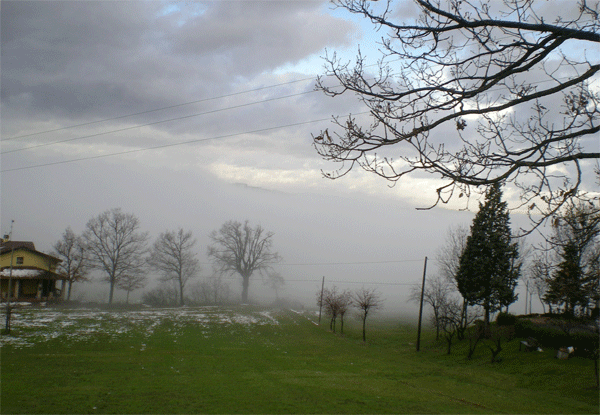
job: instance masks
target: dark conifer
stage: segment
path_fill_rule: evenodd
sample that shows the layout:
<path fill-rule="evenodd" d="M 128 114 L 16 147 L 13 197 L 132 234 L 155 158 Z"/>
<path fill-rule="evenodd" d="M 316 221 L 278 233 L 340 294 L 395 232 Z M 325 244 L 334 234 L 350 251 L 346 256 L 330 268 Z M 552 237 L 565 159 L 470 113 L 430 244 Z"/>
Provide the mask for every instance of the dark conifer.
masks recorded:
<path fill-rule="evenodd" d="M 548 291 L 544 297 L 545 301 L 555 304 L 564 305 L 564 309 L 565 313 L 573 315 L 577 306 L 584 306 L 587 302 L 587 297 L 584 282 L 583 273 L 580 264 L 580 252 L 574 240 L 569 240 L 560 253 L 562 260 L 552 278 L 549 282 Z"/>
<path fill-rule="evenodd" d="M 465 249 L 460 259 L 459 268 L 456 278 L 458 289 L 469 305 L 481 305 L 485 311 L 485 326 L 489 325 L 490 313 L 512 304 L 517 298 L 515 291 L 520 272 L 520 265 L 518 261 L 518 248 L 516 243 L 512 241 L 509 216 L 506 202 L 502 202 L 502 193 L 499 183 L 489 186 L 485 199 L 485 203 L 480 205 L 479 211 L 473 221 L 470 234 L 467 239 Z"/>

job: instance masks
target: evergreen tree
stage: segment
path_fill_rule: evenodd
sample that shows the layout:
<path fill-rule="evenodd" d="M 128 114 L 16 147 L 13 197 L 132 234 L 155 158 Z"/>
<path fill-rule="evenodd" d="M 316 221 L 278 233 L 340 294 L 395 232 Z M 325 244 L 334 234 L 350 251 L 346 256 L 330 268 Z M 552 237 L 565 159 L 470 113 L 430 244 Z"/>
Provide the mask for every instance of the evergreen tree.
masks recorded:
<path fill-rule="evenodd" d="M 502 192 L 499 184 L 494 184 L 489 187 L 486 194 L 484 204 L 480 203 L 479 210 L 473 221 L 470 234 L 467 239 L 465 248 L 460 258 L 458 271 L 456 275 L 457 287 L 466 302 L 470 305 L 481 305 L 485 311 L 485 326 L 489 325 L 490 313 L 508 306 L 517 300 L 515 290 L 520 273 L 519 253 L 517 244 L 512 241 L 509 216 L 506 202 L 502 202 Z"/>
<path fill-rule="evenodd" d="M 573 315 L 577 306 L 584 306 L 587 302 L 587 297 L 585 288 L 583 282 L 583 272 L 580 264 L 581 262 L 580 252 L 575 241 L 571 240 L 561 249 L 561 256 L 562 260 L 552 278 L 549 282 L 548 290 L 544 298 L 547 302 L 561 306 L 564 305 L 564 309 L 565 313 Z"/>

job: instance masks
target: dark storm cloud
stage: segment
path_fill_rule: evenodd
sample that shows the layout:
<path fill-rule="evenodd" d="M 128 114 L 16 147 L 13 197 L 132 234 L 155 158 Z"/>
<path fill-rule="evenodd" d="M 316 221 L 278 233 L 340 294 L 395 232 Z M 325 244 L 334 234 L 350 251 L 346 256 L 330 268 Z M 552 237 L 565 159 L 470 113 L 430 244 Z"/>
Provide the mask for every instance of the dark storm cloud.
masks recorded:
<path fill-rule="evenodd" d="M 3 109 L 21 114 L 83 119 L 114 116 L 161 107 L 231 91 L 235 84 L 285 64 L 294 64 L 328 46 L 334 47 L 346 45 L 355 29 L 352 23 L 323 14 L 320 2 L 226 2 L 179 4 L 170 5 L 160 2 L 2 2 L 2 97 Z"/>

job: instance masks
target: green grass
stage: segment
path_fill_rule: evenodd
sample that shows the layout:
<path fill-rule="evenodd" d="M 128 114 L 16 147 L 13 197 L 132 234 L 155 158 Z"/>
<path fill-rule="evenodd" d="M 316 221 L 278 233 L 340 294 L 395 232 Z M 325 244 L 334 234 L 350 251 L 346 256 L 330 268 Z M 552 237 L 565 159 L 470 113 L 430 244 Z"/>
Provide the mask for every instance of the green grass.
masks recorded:
<path fill-rule="evenodd" d="M 125 312 L 27 310 L 19 312 L 11 336 L 3 338 L 0 412 L 4 414 L 19 413 L 337 413 L 598 413 L 598 391 L 593 389 L 592 361 L 578 358 L 562 361 L 554 359 L 552 350 L 530 353 L 518 352 L 518 340 L 508 343 L 499 364 L 489 364 L 489 351 L 480 346 L 473 359 L 466 362 L 466 344 L 457 344 L 450 356 L 445 354 L 445 344 L 435 342 L 430 332 L 425 332 L 420 353 L 415 352 L 415 328 L 388 320 L 372 321 L 368 328 L 366 345 L 362 343 L 359 323 L 347 318 L 344 336 L 331 334 L 325 325 L 317 326 L 306 317 L 289 311 L 272 312 L 267 316 L 258 308 L 243 307 L 224 309 L 207 308 L 186 311 L 183 317 L 175 311 L 153 313 Z"/>

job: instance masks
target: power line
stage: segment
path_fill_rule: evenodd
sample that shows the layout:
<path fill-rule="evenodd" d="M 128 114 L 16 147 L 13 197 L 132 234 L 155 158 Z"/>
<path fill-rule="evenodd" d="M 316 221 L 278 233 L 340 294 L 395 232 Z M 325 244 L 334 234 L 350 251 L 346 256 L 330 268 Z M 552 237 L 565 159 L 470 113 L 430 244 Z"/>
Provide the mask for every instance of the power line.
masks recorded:
<path fill-rule="evenodd" d="M 283 266 L 316 266 L 339 265 L 361 265 L 384 264 L 396 263 L 415 262 L 422 262 L 422 259 L 406 259 L 404 260 L 400 260 L 378 261 L 368 261 L 346 262 L 333 262 L 311 263 L 293 263 L 277 264 Z"/>
<path fill-rule="evenodd" d="M 296 83 L 303 82 L 310 80 L 314 80 L 314 77 L 301 79 L 257 88 L 219 96 L 196 100 L 159 108 L 125 115 L 88 122 L 49 130 L 40 131 L 28 134 L 6 138 L 1 140 L 2 142 L 7 141 L 53 132 L 101 123 L 150 113 L 199 103 L 246 94 L 246 93 L 257 92 L 263 90 Z M 316 91 L 308 91 L 312 93 Z"/>
<path fill-rule="evenodd" d="M 388 282 L 366 281 L 355 281 L 333 280 L 326 280 L 327 283 L 353 284 L 372 285 L 378 285 L 401 286 L 412 286 L 420 283 L 414 282 Z M 286 283 L 289 282 L 320 282 L 323 280 L 319 279 L 285 279 Z M 224 278 L 224 279 L 231 280 L 239 280 L 234 276 Z"/>
<path fill-rule="evenodd" d="M 336 262 L 300 263 L 277 263 L 276 266 L 310 266 L 333 265 L 361 265 L 365 264 L 369 265 L 376 264 L 402 263 L 411 262 L 422 262 L 424 259 L 402 259 L 398 260 L 394 260 L 372 261 L 356 261 L 342 262 L 344 261 Z M 201 264 L 206 265 L 212 264 L 212 262 L 201 262 Z"/>
<path fill-rule="evenodd" d="M 196 117 L 204 115 L 212 114 L 233 109 L 236 109 L 245 107 L 274 101 L 308 94 L 318 92 L 315 90 L 268 99 L 214 110 L 164 120 L 156 121 L 144 124 L 131 126 L 113 130 L 67 139 L 25 147 L 18 149 L 0 152 L 0 155 L 8 154 L 43 147 L 94 137 L 120 132 L 163 123 Z"/>
<path fill-rule="evenodd" d="M 131 126 L 113 130 L 67 139 L 25 147 L 17 149 L 0 152 L 0 155 L 8 154 L 69 142 L 115 133 L 121 132 L 168 122 L 175 121 L 207 115 L 234 109 L 237 109 L 254 105 L 299 96 L 306 95 L 320 91 L 317 90 L 309 91 L 252 102 L 194 114 L 141 124 Z M 216 97 L 197 101 L 175 105 L 170 107 L 165 107 L 161 109 L 151 110 L 134 114 L 117 117 L 104 120 L 81 124 L 62 128 L 15 137 L 3 140 L 4 141 L 41 134 L 47 132 L 51 132 L 113 120 L 124 118 L 135 115 L 158 111 L 165 109 L 186 105 L 191 103 L 214 100 L 222 97 Z M 532 85 L 556 81 L 551 79 L 531 83 Z M 284 85 L 287 83 L 280 84 L 256 89 L 258 90 Z M 498 91 L 504 88 L 500 88 L 491 89 L 490 92 Z M 241 92 L 236 94 L 224 95 L 224 97 L 246 93 Z M 293 81 L 291 82 L 298 82 L 307 80 L 308 78 L 303 80 Z M 250 90 L 246 92 L 251 92 L 256 90 Z M 568 79 L 566 77 L 561 79 Z"/>
<path fill-rule="evenodd" d="M 84 157 L 74 159 L 64 160 L 56 162 L 28 166 L 2 170 L 0 172 L 4 173 L 23 170 L 69 163 L 79 161 L 96 159 L 145 151 L 165 148 L 188 144 L 221 139 L 230 138 L 247 134 L 253 134 L 285 128 L 327 121 L 332 118 L 326 118 L 278 126 L 261 129 L 230 134 L 206 138 L 190 140 L 174 143 L 150 147 L 141 148 L 113 153 Z M 355 114 L 356 115 L 366 114 L 366 112 Z"/>

